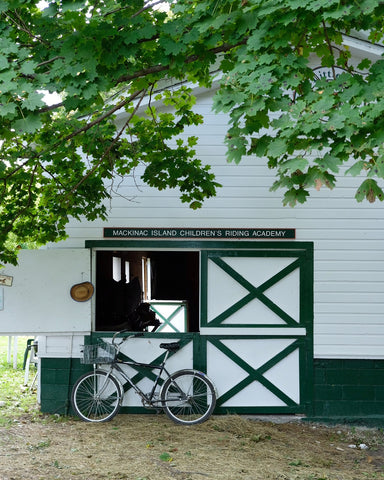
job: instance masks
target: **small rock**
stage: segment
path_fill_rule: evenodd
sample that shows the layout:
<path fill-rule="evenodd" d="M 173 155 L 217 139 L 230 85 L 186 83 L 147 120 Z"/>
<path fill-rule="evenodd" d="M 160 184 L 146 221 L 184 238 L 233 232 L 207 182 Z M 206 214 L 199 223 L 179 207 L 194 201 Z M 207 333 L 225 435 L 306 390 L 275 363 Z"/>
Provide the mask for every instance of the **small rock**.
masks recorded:
<path fill-rule="evenodd" d="M 355 449 L 358 447 L 354 444 L 351 444 L 347 446 L 350 448 Z"/>
<path fill-rule="evenodd" d="M 359 444 L 359 448 L 362 450 L 367 450 L 369 448 L 366 444 L 362 443 L 363 444 Z"/>

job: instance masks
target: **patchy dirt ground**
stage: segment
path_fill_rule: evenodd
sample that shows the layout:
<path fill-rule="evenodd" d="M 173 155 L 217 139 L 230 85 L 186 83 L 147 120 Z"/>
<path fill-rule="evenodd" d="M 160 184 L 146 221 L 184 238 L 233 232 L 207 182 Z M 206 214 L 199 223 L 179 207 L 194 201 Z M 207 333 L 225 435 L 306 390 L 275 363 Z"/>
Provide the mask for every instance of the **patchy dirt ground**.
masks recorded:
<path fill-rule="evenodd" d="M 358 480 L 384 478 L 384 434 L 378 430 L 349 429 L 345 427 L 329 427 L 305 423 L 275 424 L 247 419 L 235 416 L 218 416 L 201 425 L 190 427 L 178 426 L 163 415 L 119 415 L 109 423 L 99 424 L 88 424 L 74 419 L 54 420 L 50 418 L 33 421 L 33 417 L 23 417 L 10 426 L 0 428 L 0 480 L 52 480 L 56 479 L 105 480 L 125 479 L 130 480 Z"/>

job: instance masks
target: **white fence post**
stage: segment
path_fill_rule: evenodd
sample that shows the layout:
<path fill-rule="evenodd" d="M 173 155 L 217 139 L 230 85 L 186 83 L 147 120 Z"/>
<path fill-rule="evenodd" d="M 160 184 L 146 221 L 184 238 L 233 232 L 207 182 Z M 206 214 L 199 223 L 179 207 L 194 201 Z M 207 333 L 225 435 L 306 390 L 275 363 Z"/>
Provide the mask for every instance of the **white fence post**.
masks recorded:
<path fill-rule="evenodd" d="M 14 342 L 13 349 L 13 368 L 16 369 L 17 367 L 17 336 L 11 337 L 13 336 L 8 336 L 8 346 L 7 357 L 7 361 L 10 365 L 11 361 L 12 353 L 12 337 Z"/>

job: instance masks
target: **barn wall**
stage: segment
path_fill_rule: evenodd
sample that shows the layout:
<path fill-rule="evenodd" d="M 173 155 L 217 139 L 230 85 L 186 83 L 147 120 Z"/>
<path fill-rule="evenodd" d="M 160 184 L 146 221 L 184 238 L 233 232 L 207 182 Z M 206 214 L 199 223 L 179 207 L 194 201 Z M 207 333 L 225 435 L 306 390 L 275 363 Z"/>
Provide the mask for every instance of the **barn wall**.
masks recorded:
<path fill-rule="evenodd" d="M 227 120 L 226 115 L 214 115 L 211 111 L 211 93 L 200 91 L 196 110 L 205 115 L 205 125 L 191 128 L 187 133 L 198 136 L 197 155 L 207 164 L 212 165 L 218 181 L 224 186 L 218 191 L 217 197 L 207 200 L 200 211 L 193 211 L 179 202 L 176 192 L 170 190 L 160 192 L 141 184 L 139 171 L 120 188 L 119 194 L 112 199 L 109 221 L 84 222 L 72 221 L 68 228 L 70 239 L 54 246 L 83 248 L 85 240 L 102 239 L 103 227 L 248 227 L 295 228 L 297 241 L 314 241 L 315 280 L 314 289 L 315 306 L 314 327 L 314 350 L 316 358 L 382 358 L 384 349 L 384 247 L 382 242 L 384 226 L 384 210 L 380 204 L 358 203 L 353 198 L 361 179 L 340 175 L 338 185 L 334 191 L 327 190 L 313 191 L 307 203 L 294 208 L 282 207 L 282 193 L 268 192 L 273 180 L 273 172 L 269 171 L 264 160 L 255 158 L 246 158 L 238 165 L 226 164 L 224 142 Z"/>

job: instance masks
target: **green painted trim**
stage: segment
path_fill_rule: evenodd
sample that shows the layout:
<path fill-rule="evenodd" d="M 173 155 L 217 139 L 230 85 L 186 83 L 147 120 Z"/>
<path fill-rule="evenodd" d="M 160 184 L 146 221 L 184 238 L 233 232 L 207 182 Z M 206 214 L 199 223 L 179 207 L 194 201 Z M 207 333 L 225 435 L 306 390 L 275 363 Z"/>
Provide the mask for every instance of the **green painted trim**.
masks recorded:
<path fill-rule="evenodd" d="M 167 326 L 168 326 L 175 332 L 181 332 L 171 323 L 173 319 L 180 311 L 180 310 L 184 309 L 184 305 L 180 305 L 171 313 L 169 317 L 165 317 L 163 314 L 158 311 L 154 305 L 151 305 L 151 310 L 155 312 L 163 321 L 163 324 L 162 324 L 158 327 L 156 331 L 160 332 Z M 185 312 L 184 315 L 184 327 L 186 330 L 186 323 Z"/>
<path fill-rule="evenodd" d="M 314 384 L 314 372 L 313 368 L 314 348 L 314 329 L 313 325 L 314 321 L 314 253 L 313 244 L 310 244 L 304 254 L 303 265 L 300 269 L 300 277 L 299 281 L 300 285 L 300 322 L 306 329 L 306 338 L 301 338 L 302 346 L 300 350 L 300 364 L 302 379 L 300 383 L 300 394 L 303 399 L 304 405 L 303 412 L 310 416 L 313 412 Z"/>
<path fill-rule="evenodd" d="M 193 368 L 202 372 L 207 373 L 207 338 L 198 334 L 197 333 L 193 346 Z"/>
<path fill-rule="evenodd" d="M 217 257 L 213 257 L 209 254 L 210 261 L 212 261 L 244 288 L 249 291 L 249 294 L 244 297 L 214 319 L 209 322 L 208 327 L 220 326 L 223 321 L 228 318 L 236 312 L 255 299 L 257 299 L 275 313 L 290 326 L 297 326 L 297 322 L 293 318 L 288 315 L 273 302 L 264 295 L 263 292 L 272 285 L 281 279 L 280 275 L 276 275 L 263 284 L 256 288 L 233 268 L 228 265 L 222 258 Z M 298 268 L 298 265 L 294 261 L 295 267 L 294 269 Z M 258 255 L 248 255 L 253 257 Z"/>
<path fill-rule="evenodd" d="M 207 307 L 208 309 L 208 252 L 203 250 L 200 254 L 200 328 L 205 327 L 207 324 L 208 312 Z"/>
<path fill-rule="evenodd" d="M 314 303 L 314 291 L 313 287 L 314 283 L 314 257 L 313 244 L 308 247 L 308 248 L 303 256 L 303 264 L 301 269 L 300 267 L 300 297 L 302 301 L 300 304 L 300 323 L 307 328 L 309 336 L 313 337 L 313 323 L 314 311 L 313 307 Z"/>
<path fill-rule="evenodd" d="M 133 383 L 136 384 L 145 378 L 149 379 L 152 383 L 156 380 L 157 374 L 157 370 L 153 371 L 147 368 L 138 366 L 131 366 L 130 364 L 130 368 L 137 372 L 134 376 L 130 375 Z M 154 365 L 159 364 L 162 362 L 165 356 L 165 352 L 149 362 Z M 119 358 L 123 361 L 136 361 L 132 358 L 120 353 Z M 132 388 L 128 382 L 124 382 L 123 387 L 125 392 Z M 174 353 L 170 352 L 170 356 Z"/>
<path fill-rule="evenodd" d="M 293 343 L 282 350 L 267 362 L 258 369 L 259 374 L 264 374 L 274 366 L 278 364 L 281 360 L 285 358 L 300 347 L 299 339 L 293 342 Z"/>
<path fill-rule="evenodd" d="M 215 409 L 215 414 L 230 414 L 245 415 L 274 414 L 278 415 L 283 414 L 305 414 L 296 405 L 292 407 L 285 406 L 273 407 L 254 407 L 250 406 L 242 407 L 225 407 L 217 405 Z"/>
<path fill-rule="evenodd" d="M 170 338 L 173 342 L 175 338 L 184 341 L 188 341 L 194 338 L 194 336 L 199 335 L 197 332 L 185 332 L 187 333 L 179 332 L 180 333 L 172 332 L 164 332 L 160 333 L 154 332 L 144 332 L 143 338 Z M 91 333 L 92 343 L 96 343 L 98 338 L 111 338 L 117 331 L 98 331 Z M 127 332 L 128 334 L 131 333 L 136 333 L 134 332 Z"/>
<path fill-rule="evenodd" d="M 273 329 L 278 329 L 285 330 L 283 329 L 298 330 L 305 330 L 305 326 L 293 326 L 285 324 L 263 324 L 224 324 L 215 325 L 215 328 L 219 328 L 224 330 L 227 329 L 233 329 L 235 328 L 240 330 L 243 329 L 251 329 L 256 330 L 264 328 Z M 206 327 L 213 328 L 211 321 L 208 325 L 202 325 L 202 327 Z M 299 335 L 304 336 L 304 333 Z"/>
<path fill-rule="evenodd" d="M 311 268 L 308 264 L 311 258 L 313 263 L 313 245 L 308 250 L 294 251 L 288 251 L 284 249 L 277 251 L 213 251 L 203 252 L 201 258 L 201 327 L 240 328 L 295 328 L 302 328 L 311 322 L 311 331 L 312 333 L 313 313 L 308 320 L 308 315 L 302 316 L 303 312 L 307 312 L 309 305 L 309 311 L 313 311 L 313 293 L 309 296 L 303 295 L 302 281 L 309 282 L 310 287 L 313 291 L 313 272 L 311 276 Z M 244 297 L 213 319 L 208 322 L 207 306 L 208 274 L 208 261 L 213 262 L 249 292 Z M 263 257 L 298 258 L 274 275 L 261 285 L 256 287 L 248 281 L 233 268 L 225 262 L 222 257 Z M 262 293 L 291 273 L 299 268 L 300 282 L 300 296 L 299 317 L 298 322 Z M 254 299 L 257 299 L 284 321 L 286 325 L 254 324 L 223 324 L 223 322 Z M 312 303 L 308 304 L 311 298 Z M 305 303 L 306 307 L 302 308 Z"/>

